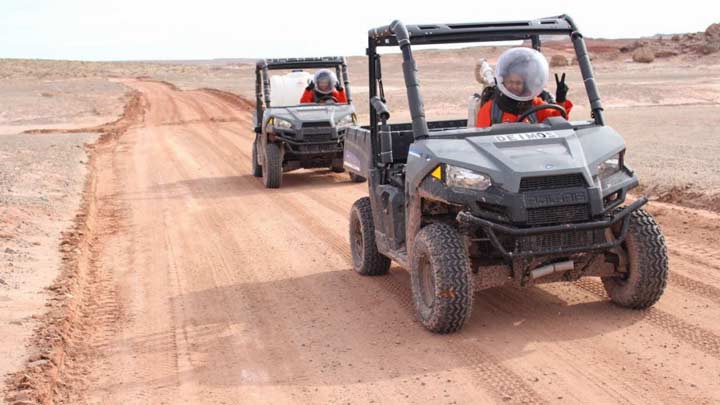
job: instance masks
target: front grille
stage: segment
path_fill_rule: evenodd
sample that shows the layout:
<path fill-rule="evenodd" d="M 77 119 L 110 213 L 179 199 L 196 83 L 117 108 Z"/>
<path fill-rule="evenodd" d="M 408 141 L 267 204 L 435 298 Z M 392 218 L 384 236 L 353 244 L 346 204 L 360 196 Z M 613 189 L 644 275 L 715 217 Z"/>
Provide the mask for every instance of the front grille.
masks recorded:
<path fill-rule="evenodd" d="M 606 242 L 604 231 L 602 228 L 596 230 L 574 231 L 557 232 L 539 235 L 519 237 L 515 238 L 509 237 L 505 237 L 501 238 L 501 242 L 506 250 L 517 253 L 525 253 L 561 249 L 591 247 Z"/>
<path fill-rule="evenodd" d="M 328 121 L 319 121 L 317 122 L 306 122 L 302 123 L 302 128 L 330 128 L 332 124 Z"/>
<path fill-rule="evenodd" d="M 533 208 L 527 210 L 528 218 L 527 223 L 530 225 L 542 225 L 568 223 L 586 221 L 590 219 L 590 212 L 588 204 L 578 204 L 572 205 L 551 207 Z"/>
<path fill-rule="evenodd" d="M 311 134 L 305 133 L 304 136 L 304 140 L 308 142 L 324 142 L 329 141 L 332 139 L 332 135 L 328 133 L 316 134 Z"/>
<path fill-rule="evenodd" d="M 295 151 L 306 156 L 312 155 L 314 153 L 320 154 L 335 153 L 342 153 L 342 145 L 333 143 L 327 144 L 304 144 L 300 146 L 295 146 L 293 151 L 288 152 L 291 153 Z"/>
<path fill-rule="evenodd" d="M 520 185 L 520 192 L 568 188 L 586 187 L 585 179 L 581 173 L 575 173 L 566 175 L 548 176 L 528 177 L 522 178 Z"/>

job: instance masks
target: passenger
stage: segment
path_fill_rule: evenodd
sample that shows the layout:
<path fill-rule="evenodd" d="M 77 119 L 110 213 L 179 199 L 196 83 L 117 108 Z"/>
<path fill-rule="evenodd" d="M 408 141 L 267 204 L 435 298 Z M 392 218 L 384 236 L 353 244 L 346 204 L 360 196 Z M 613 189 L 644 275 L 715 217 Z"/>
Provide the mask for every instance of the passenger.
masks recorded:
<path fill-rule="evenodd" d="M 547 83 L 549 72 L 547 60 L 540 52 L 529 48 L 513 48 L 504 52 L 498 60 L 495 73 L 496 87 L 493 97 L 481 106 L 476 118 L 476 127 L 487 127 L 497 123 L 516 122 L 520 115 L 535 106 L 546 104 L 543 99 L 552 99 L 548 97 L 541 97 L 544 87 Z M 565 82 L 565 73 L 560 79 L 556 73 L 555 77 L 557 88 L 554 103 L 564 108 L 569 117 L 570 112 L 573 106 L 572 102 L 566 98 L 569 89 Z M 560 110 L 544 109 L 528 115 L 524 122 L 539 123 L 552 116 L 561 116 Z"/>
<path fill-rule="evenodd" d="M 347 97 L 343 87 L 340 84 L 335 74 L 331 71 L 327 69 L 321 69 L 316 72 L 312 80 L 306 88 L 300 100 L 300 104 L 311 103 L 324 103 L 329 101 L 346 104 L 347 102 Z"/>

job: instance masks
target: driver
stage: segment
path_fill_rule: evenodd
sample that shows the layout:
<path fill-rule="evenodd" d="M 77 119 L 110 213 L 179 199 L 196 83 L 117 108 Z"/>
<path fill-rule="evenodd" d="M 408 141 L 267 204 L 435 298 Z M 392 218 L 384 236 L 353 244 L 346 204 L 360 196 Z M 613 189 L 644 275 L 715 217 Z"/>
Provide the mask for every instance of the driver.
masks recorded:
<path fill-rule="evenodd" d="M 536 106 L 547 104 L 540 96 L 548 80 L 549 70 L 546 58 L 539 52 L 530 48 L 512 48 L 502 53 L 496 65 L 495 80 L 499 91 L 495 91 L 492 99 L 483 104 L 478 112 L 476 120 L 476 127 L 487 127 L 497 123 L 516 122 L 518 117 L 523 113 Z M 573 106 L 572 102 L 566 98 L 569 87 L 565 84 L 565 73 L 560 79 L 556 73 L 555 77 L 557 88 L 556 92 L 555 103 L 566 110 L 568 117 Z M 552 116 L 562 116 L 560 111 L 548 108 L 540 110 L 529 115 L 523 122 L 538 123 Z"/>
<path fill-rule="evenodd" d="M 341 86 L 334 72 L 327 69 L 321 69 L 316 72 L 311 81 L 306 88 L 301 98 L 300 103 L 323 103 L 328 102 L 343 103 L 347 103 L 347 98 L 344 90 Z"/>

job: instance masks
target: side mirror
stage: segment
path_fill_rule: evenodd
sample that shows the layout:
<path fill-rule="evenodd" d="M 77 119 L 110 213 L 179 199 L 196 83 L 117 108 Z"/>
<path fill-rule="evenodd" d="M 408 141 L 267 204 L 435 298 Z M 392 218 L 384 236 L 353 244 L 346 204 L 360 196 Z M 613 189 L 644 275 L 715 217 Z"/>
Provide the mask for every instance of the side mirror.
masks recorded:
<path fill-rule="evenodd" d="M 386 105 L 381 100 L 378 96 L 373 96 L 370 101 L 371 105 L 383 122 L 387 121 L 390 117 L 390 113 Z"/>

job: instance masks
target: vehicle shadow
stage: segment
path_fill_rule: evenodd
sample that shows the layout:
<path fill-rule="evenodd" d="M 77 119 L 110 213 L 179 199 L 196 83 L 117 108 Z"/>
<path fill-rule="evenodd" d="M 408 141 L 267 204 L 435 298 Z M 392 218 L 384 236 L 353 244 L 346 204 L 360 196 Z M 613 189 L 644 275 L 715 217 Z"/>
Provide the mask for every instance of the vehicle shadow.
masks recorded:
<path fill-rule="evenodd" d="M 520 289 L 498 288 L 476 293 L 472 318 L 461 332 L 450 335 L 436 335 L 425 330 L 414 318 L 408 273 L 394 268 L 387 276 L 362 277 L 349 270 L 324 272 L 297 278 L 237 284 L 192 292 L 171 298 L 169 306 L 182 309 L 183 317 L 179 322 L 192 349 L 193 367 L 181 376 L 211 386 L 272 385 L 342 385 L 404 377 L 414 377 L 461 367 L 483 370 L 501 367 L 505 360 L 526 356 L 544 342 L 569 342 L 606 334 L 629 327 L 644 318 L 644 312 L 624 310 L 597 298 L 568 301 L 541 288 Z M 131 345 L 141 360 L 142 354 L 167 351 L 167 340 L 173 340 L 162 334 L 144 336 L 128 341 L 109 342 L 108 346 Z M 123 389 L 177 381 L 173 375 L 169 380 L 124 382 Z"/>

